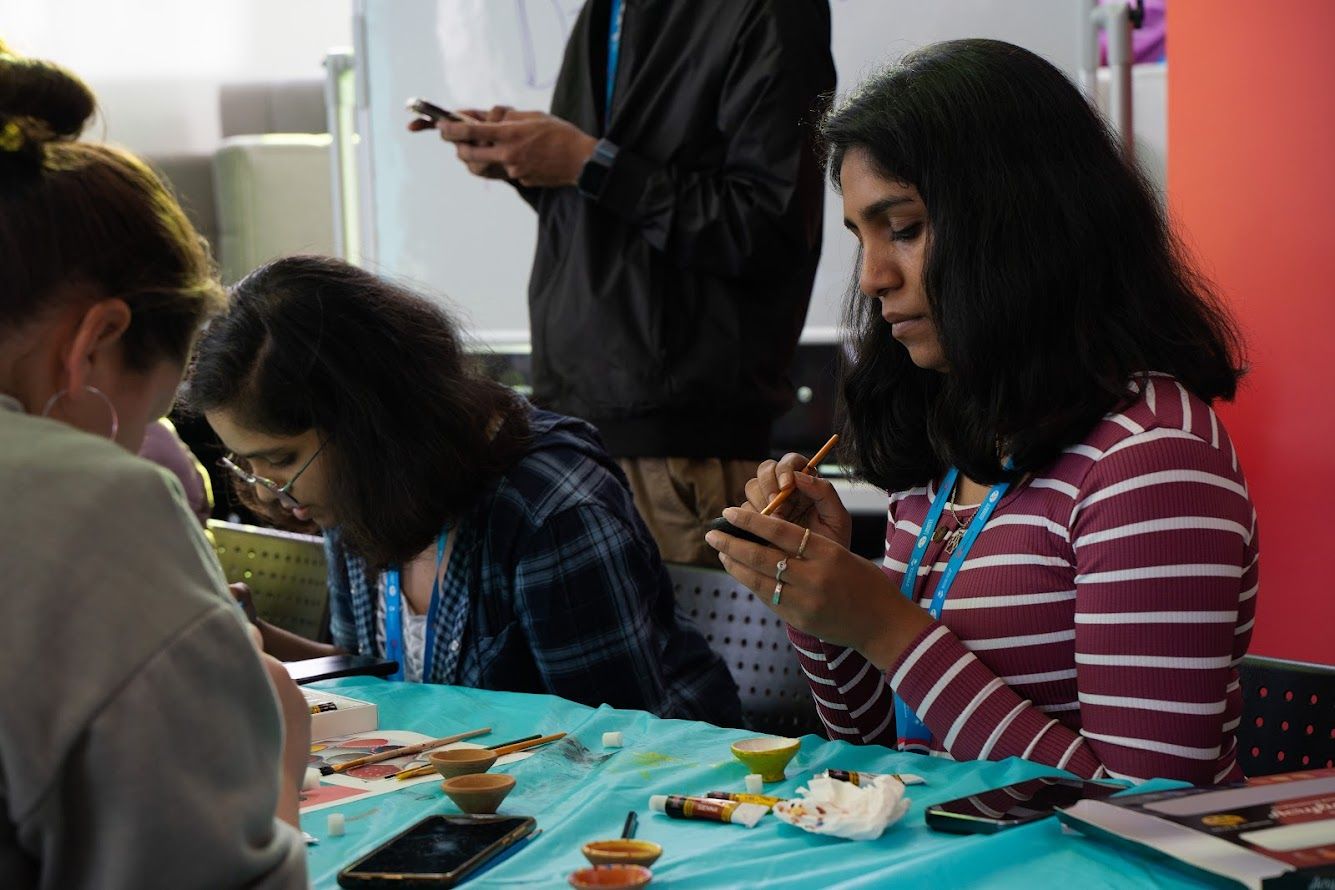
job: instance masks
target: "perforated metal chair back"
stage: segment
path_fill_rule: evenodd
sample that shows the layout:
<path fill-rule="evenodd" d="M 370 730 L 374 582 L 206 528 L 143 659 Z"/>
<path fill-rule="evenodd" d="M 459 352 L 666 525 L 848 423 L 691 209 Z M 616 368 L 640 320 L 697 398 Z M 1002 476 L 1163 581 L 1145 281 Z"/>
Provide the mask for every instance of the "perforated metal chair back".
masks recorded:
<path fill-rule="evenodd" d="M 747 728 L 768 734 L 794 736 L 810 733 L 824 735 L 806 679 L 791 648 L 783 623 L 748 590 L 723 571 L 669 563 L 677 605 L 702 632 L 713 649 L 724 657 L 738 686 Z"/>
<path fill-rule="evenodd" d="M 1335 666 L 1249 656 L 1240 663 L 1239 672 L 1244 701 L 1243 716 L 1237 731 L 1240 765 L 1247 776 L 1258 776 L 1335 766 Z"/>
<path fill-rule="evenodd" d="M 228 583 L 244 582 L 250 586 L 257 614 L 263 619 L 277 626 L 312 640 L 328 641 L 328 593 L 323 542 L 319 537 L 210 519 L 208 529 Z"/>

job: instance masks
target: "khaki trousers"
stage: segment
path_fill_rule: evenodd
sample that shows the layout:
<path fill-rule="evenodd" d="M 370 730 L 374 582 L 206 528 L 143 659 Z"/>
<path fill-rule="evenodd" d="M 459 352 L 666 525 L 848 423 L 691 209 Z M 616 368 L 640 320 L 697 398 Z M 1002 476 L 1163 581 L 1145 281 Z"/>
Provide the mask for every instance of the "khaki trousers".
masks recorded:
<path fill-rule="evenodd" d="M 704 540 L 705 524 L 719 516 L 725 507 L 744 503 L 746 483 L 755 475 L 759 461 L 707 458 L 653 457 L 649 458 L 619 458 L 618 462 L 627 476 L 636 506 L 658 545 L 664 561 L 719 568 L 717 553 Z"/>

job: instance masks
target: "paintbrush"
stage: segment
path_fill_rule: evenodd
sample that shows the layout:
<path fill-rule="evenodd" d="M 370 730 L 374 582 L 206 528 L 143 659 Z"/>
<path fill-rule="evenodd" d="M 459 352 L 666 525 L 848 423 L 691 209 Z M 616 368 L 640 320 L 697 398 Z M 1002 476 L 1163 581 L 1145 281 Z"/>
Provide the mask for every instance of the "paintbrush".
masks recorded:
<path fill-rule="evenodd" d="M 718 531 L 751 542 L 772 546 L 771 542 L 751 532 L 739 528 L 720 516 L 706 525 L 706 529 Z M 821 461 L 827 457 L 839 440 L 839 434 L 834 434 L 805 465 L 799 472 L 808 475 L 812 474 Z M 769 516 L 788 499 L 796 488 L 795 482 L 791 487 L 779 491 L 761 511 L 760 515 Z"/>
<path fill-rule="evenodd" d="M 562 732 L 550 735 L 530 738 L 489 749 L 499 757 L 549 743 L 565 737 L 566 733 Z M 408 769 L 395 774 L 393 778 L 400 780 L 405 780 L 429 774 L 436 771 L 434 766 L 426 766 Z"/>
<path fill-rule="evenodd" d="M 345 772 L 353 768 L 403 756 L 424 752 L 438 747 L 489 733 L 491 728 L 483 728 L 407 746 L 402 746 L 335 765 L 321 767 L 320 771 L 322 775 Z"/>

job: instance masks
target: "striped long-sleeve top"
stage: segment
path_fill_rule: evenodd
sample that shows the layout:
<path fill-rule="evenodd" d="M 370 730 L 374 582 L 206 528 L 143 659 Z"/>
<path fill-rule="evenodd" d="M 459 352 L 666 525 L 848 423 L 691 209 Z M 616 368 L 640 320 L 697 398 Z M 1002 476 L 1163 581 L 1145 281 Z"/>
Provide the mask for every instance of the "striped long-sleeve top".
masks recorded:
<path fill-rule="evenodd" d="M 882 675 L 858 652 L 788 630 L 829 734 L 855 743 L 896 743 L 892 690 L 902 696 L 933 734 L 933 753 L 962 760 L 1019 756 L 1089 777 L 1171 777 L 1199 783 L 1239 780 L 1235 732 L 1243 708 L 1236 668 L 1249 643 L 1258 586 L 1256 515 L 1233 446 L 1212 409 L 1171 378 L 1154 375 L 1127 409 L 1108 416 L 1051 464 L 1007 493 L 968 554 L 941 613 Z M 936 489 L 930 485 L 892 494 L 883 570 L 898 589 Z M 937 541 L 930 545 L 919 571 L 918 602 L 926 609 L 948 558 Z M 956 527 L 947 510 L 940 521 L 947 530 Z"/>

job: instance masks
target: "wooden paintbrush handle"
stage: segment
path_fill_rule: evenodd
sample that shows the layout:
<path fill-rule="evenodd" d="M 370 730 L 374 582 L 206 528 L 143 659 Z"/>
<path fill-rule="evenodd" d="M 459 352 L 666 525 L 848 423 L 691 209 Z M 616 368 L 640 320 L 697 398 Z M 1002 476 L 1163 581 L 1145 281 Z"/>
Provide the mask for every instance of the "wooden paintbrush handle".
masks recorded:
<path fill-rule="evenodd" d="M 560 739 L 566 736 L 566 733 L 562 732 L 523 742 L 518 742 L 510 745 L 495 749 L 494 752 L 498 757 L 517 752 L 552 742 Z"/>
<path fill-rule="evenodd" d="M 834 434 L 825 444 L 806 464 L 800 472 L 809 475 L 831 451 L 839 440 L 838 434 Z M 780 491 L 761 511 L 761 515 L 769 516 L 780 506 L 784 503 L 796 488 L 795 483 L 793 487 Z"/>

